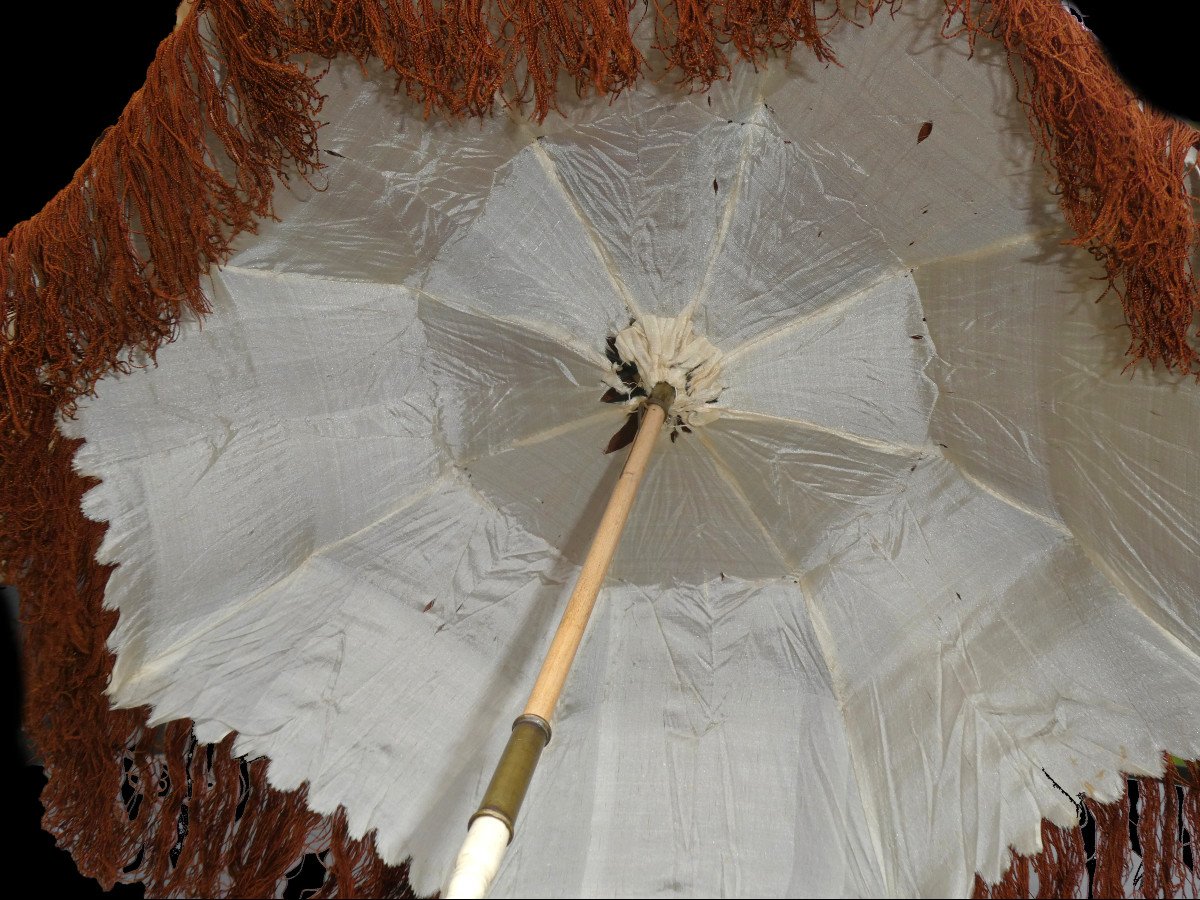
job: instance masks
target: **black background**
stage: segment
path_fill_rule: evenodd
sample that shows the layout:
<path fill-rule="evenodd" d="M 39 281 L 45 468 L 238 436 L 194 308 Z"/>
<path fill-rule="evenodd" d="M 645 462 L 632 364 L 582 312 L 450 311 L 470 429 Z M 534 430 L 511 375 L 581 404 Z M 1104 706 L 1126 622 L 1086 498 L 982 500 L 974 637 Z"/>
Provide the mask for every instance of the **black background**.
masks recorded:
<path fill-rule="evenodd" d="M 4 27 L 7 57 L 3 131 L 0 135 L 0 234 L 37 212 L 72 177 L 103 130 L 115 122 L 131 94 L 139 88 L 156 47 L 174 25 L 175 1 L 149 4 L 21 4 L 21 24 L 10 18 Z M 1192 4 L 1159 4 L 1151 16 L 1134 4 L 1075 1 L 1071 4 L 1106 47 L 1116 68 L 1143 98 L 1163 110 L 1198 122 L 1200 109 L 1195 86 L 1195 14 L 1163 11 Z M 41 810 L 37 797 L 43 783 L 40 767 L 30 766 L 18 737 L 19 693 L 11 689 L 7 695 L 5 760 L 18 796 L 14 798 L 17 844 L 8 843 L 12 861 L 47 894 L 82 897 L 102 895 L 95 881 L 80 878 L 66 854 L 55 849 L 51 837 L 39 828 Z M 4 684 L 17 686 L 16 637 L 11 617 L 3 615 L 5 659 Z M 140 896 L 140 888 L 117 886 L 117 895 Z"/>
<path fill-rule="evenodd" d="M 1092 0 L 1071 0 L 1067 5 L 1074 8 L 1105 48 L 1111 63 L 1141 98 L 1162 110 L 1195 123 L 1200 121 L 1200 90 L 1197 86 L 1197 61 L 1200 57 L 1196 28 L 1199 18 L 1191 3 L 1142 4 Z"/>

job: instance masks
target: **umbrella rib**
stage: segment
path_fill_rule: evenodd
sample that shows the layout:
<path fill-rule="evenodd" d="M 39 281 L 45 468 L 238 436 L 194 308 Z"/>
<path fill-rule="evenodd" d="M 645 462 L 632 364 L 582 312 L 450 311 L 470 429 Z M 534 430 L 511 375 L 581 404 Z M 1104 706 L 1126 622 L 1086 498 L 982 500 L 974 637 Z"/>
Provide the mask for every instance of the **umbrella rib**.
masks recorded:
<path fill-rule="evenodd" d="M 350 541 L 409 509 L 446 485 L 448 481 L 443 475 L 420 490 L 409 495 L 378 518 L 352 533 L 313 549 L 286 574 L 246 597 L 230 603 L 218 617 L 205 621 L 203 625 L 193 632 L 177 640 L 153 658 L 140 664 L 137 671 L 125 679 L 119 686 L 113 685 L 113 690 L 124 690 L 159 672 L 173 663 L 175 657 L 196 639 L 210 633 L 238 615 L 283 587 L 316 558 Z"/>
<path fill-rule="evenodd" d="M 515 439 L 509 445 L 490 455 L 494 456 L 513 449 L 536 445 L 543 442 L 605 420 L 615 421 L 628 415 L 631 411 L 628 407 L 622 405 L 602 410 L 584 417 L 555 425 L 541 430 L 527 436 Z"/>
<path fill-rule="evenodd" d="M 683 315 L 690 317 L 696 308 L 707 298 L 717 260 L 724 251 L 736 206 L 741 197 L 742 188 L 745 182 L 753 139 L 762 126 L 758 121 L 742 123 L 745 131 L 736 175 L 727 196 L 725 209 L 704 270 L 704 274 L 696 294 L 684 309 Z M 754 118 L 761 114 L 761 105 L 764 101 L 760 86 L 756 93 Z M 746 127 L 752 125 L 759 127 Z"/>
<path fill-rule="evenodd" d="M 1006 494 L 975 475 L 968 472 L 951 458 L 942 452 L 942 456 L 952 464 L 960 477 L 978 489 L 1015 510 L 1026 515 L 1058 533 L 1070 537 L 1075 537 L 1070 528 L 1063 523 L 1033 509 L 1010 495 Z"/>
<path fill-rule="evenodd" d="M 945 255 L 933 259 L 910 265 L 918 271 L 923 268 L 958 261 L 983 259 L 1009 249 L 1036 242 L 1044 238 L 1059 234 L 1064 235 L 1064 241 L 1070 237 L 1063 224 L 1056 224 L 1031 231 L 1010 235 L 972 249 Z"/>
<path fill-rule="evenodd" d="M 978 260 L 1052 235 L 1064 233 L 1062 226 L 1056 225 L 1017 235 L 1011 235 L 981 247 L 923 262 L 916 266 L 891 271 L 870 284 L 837 300 L 822 305 L 801 317 L 791 320 L 777 328 L 755 336 L 725 353 L 726 362 L 731 361 L 759 345 L 775 340 L 792 331 L 802 329 L 821 320 L 846 311 L 867 299 L 870 293 L 890 280 L 901 278 L 922 268 L 967 259 Z"/>
<path fill-rule="evenodd" d="M 588 219 L 560 175 L 557 164 L 539 141 L 534 140 L 531 146 L 548 178 L 553 182 L 576 217 L 588 238 L 594 254 L 606 272 L 616 292 L 634 318 L 641 320 L 644 316 L 599 239 L 597 229 Z"/>
<path fill-rule="evenodd" d="M 807 586 L 805 577 L 801 575 L 797 580 L 796 586 L 813 629 L 813 633 L 826 671 L 832 674 L 837 668 L 833 664 L 834 656 L 827 647 L 828 637 L 825 632 L 824 621 L 817 613 L 815 598 Z M 787 558 L 774 540 L 766 526 L 737 484 L 736 479 L 709 438 L 701 432 L 697 432 L 712 457 L 715 467 L 722 478 L 726 480 L 747 509 L 785 565 L 789 565 Z M 883 857 L 881 841 L 876 833 L 867 810 L 864 795 L 860 790 L 859 797 L 860 805 L 866 815 L 872 840 L 872 846 L 877 862 L 882 862 Z M 857 753 L 847 730 L 846 748 L 851 760 L 851 768 L 856 782 L 862 785 L 867 784 L 861 773 Z M 845 705 L 840 695 L 838 683 L 834 680 L 829 683 L 844 724 L 845 722 Z"/>
<path fill-rule="evenodd" d="M 640 320 L 644 315 L 625 283 L 600 242 L 599 233 L 592 222 L 590 222 L 558 171 L 558 164 L 535 136 L 529 143 L 541 166 L 542 170 L 558 189 L 583 229 L 583 233 L 587 235 L 596 259 L 604 269 L 615 290 L 632 317 Z M 517 119 L 514 112 L 512 119 L 521 130 L 533 136 L 533 132 L 523 120 Z"/>
<path fill-rule="evenodd" d="M 909 275 L 908 269 L 891 270 L 870 284 L 842 297 L 823 304 L 811 311 L 789 321 L 778 327 L 754 336 L 729 351 L 725 355 L 726 364 L 757 346 L 776 340 L 790 332 L 802 329 L 812 324 L 847 311 L 865 301 L 871 293 L 885 283 Z"/>
<path fill-rule="evenodd" d="M 1190 658 L 1200 661 L 1200 654 L 1160 621 L 1160 616 L 1172 619 L 1177 617 L 1170 610 L 1154 602 L 1147 591 L 1134 584 L 1127 583 L 1122 577 L 1107 561 L 1104 555 L 1072 528 L 1067 526 L 1070 536 L 1080 547 L 1084 554 L 1113 587 L 1115 591 L 1175 644 L 1186 652 Z M 1186 632 L 1188 626 L 1184 623 L 1179 623 Z M 1158 615 L 1153 614 L 1150 609 L 1157 611 Z"/>
<path fill-rule="evenodd" d="M 850 432 L 822 425 L 811 421 L 789 417 L 776 416 L 759 412 L 734 408 L 720 407 L 721 417 L 784 424 L 839 438 L 871 450 L 907 458 L 930 451 L 930 445 L 908 445 L 873 439 Z"/>
<path fill-rule="evenodd" d="M 967 471 L 943 453 L 944 457 L 953 464 L 958 475 L 976 488 L 1013 509 L 1028 516 L 1077 544 L 1092 564 L 1122 597 L 1175 644 L 1182 649 L 1191 657 L 1200 661 L 1200 655 L 1145 609 L 1146 605 L 1154 606 L 1143 591 L 1125 583 L 1111 568 L 1100 554 L 1071 528 L 1063 523 L 1040 513 Z"/>
<path fill-rule="evenodd" d="M 242 265 L 232 262 L 228 262 L 216 266 L 219 272 L 231 271 L 250 276 L 286 282 L 317 283 L 329 283 L 364 284 L 403 289 L 410 289 L 401 282 L 379 281 L 370 278 L 333 275 L 315 275 L 301 271 L 268 269 Z"/>
<path fill-rule="evenodd" d="M 745 494 L 744 490 L 709 437 L 701 429 L 696 431 L 695 435 L 708 452 L 718 475 L 722 478 L 745 508 L 752 521 L 757 525 L 769 546 L 786 569 L 790 570 L 791 562 L 775 540 L 767 526 Z"/>
<path fill-rule="evenodd" d="M 482 313 L 467 306 L 460 306 L 448 298 L 428 292 L 423 288 L 403 285 L 403 289 L 436 304 L 458 312 L 489 319 L 518 327 L 554 343 L 558 343 L 587 360 L 599 366 L 602 371 L 610 371 L 611 367 L 602 354 L 593 348 L 575 341 L 574 336 L 565 331 L 557 332 L 548 329 L 548 324 L 527 319 L 499 316 L 489 313 Z M 597 389 L 603 388 L 603 381 L 598 379 Z"/>
<path fill-rule="evenodd" d="M 246 267 L 235 264 L 227 264 L 220 267 L 222 271 L 231 271 L 250 276 L 283 281 L 296 281 L 308 284 L 328 282 L 355 284 L 371 284 L 404 292 L 408 292 L 455 311 L 476 315 L 523 328 L 549 340 L 559 343 L 595 363 L 604 371 L 610 370 L 609 364 L 602 354 L 592 347 L 576 342 L 573 335 L 565 331 L 557 332 L 550 330 L 547 323 L 518 318 L 500 316 L 471 309 L 468 305 L 461 305 L 446 297 L 432 293 L 423 288 L 408 284 L 387 282 L 377 282 L 359 278 L 315 277 L 306 273 L 273 271 Z"/>
<path fill-rule="evenodd" d="M 631 411 L 626 406 L 614 406 L 583 417 L 554 425 L 525 436 L 517 438 L 508 444 L 490 453 L 458 459 L 455 464 L 459 466 L 466 466 L 484 459 L 491 459 L 515 449 L 536 445 L 562 436 L 606 420 L 614 423 L 619 419 L 628 415 Z"/>
<path fill-rule="evenodd" d="M 1153 602 L 1144 590 L 1125 581 L 1108 563 L 1102 554 L 1097 551 L 1087 542 L 1072 531 L 1068 530 L 1071 539 L 1077 543 L 1084 555 L 1120 596 L 1174 645 L 1185 653 L 1187 657 L 1200 663 L 1200 653 L 1163 624 L 1158 616 L 1149 611 L 1148 606 L 1163 615 L 1169 612 Z"/>

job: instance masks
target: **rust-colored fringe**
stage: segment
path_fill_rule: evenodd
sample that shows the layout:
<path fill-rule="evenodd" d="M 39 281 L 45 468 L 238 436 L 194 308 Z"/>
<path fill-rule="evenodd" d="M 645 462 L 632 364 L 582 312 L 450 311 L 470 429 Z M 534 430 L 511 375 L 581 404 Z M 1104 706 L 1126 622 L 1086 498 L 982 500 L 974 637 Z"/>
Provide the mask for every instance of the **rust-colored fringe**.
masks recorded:
<path fill-rule="evenodd" d="M 0 245 L 0 310 L 5 331 L 0 373 L 8 403 L 0 411 L 0 427 L 26 434 L 33 400 L 47 390 L 57 406 L 70 414 L 76 397 L 90 391 L 96 380 L 111 369 L 130 367 L 129 348 L 139 348 L 150 355 L 171 336 L 185 311 L 200 316 L 209 310 L 200 286 L 200 275 L 227 255 L 233 234 L 255 230 L 257 219 L 269 215 L 276 175 L 311 172 L 316 154 L 317 114 L 321 100 L 313 79 L 285 60 L 269 35 L 248 30 L 239 3 L 214 0 L 209 6 L 214 37 L 223 49 L 224 80 L 218 81 L 194 15 L 162 44 L 142 89 L 132 99 L 117 124 L 105 132 L 73 180 L 35 218 L 17 225 Z M 212 159 L 210 145 L 220 146 L 225 159 Z"/>
<path fill-rule="evenodd" d="M 1200 884 L 1200 762 L 1178 767 L 1168 759 L 1163 779 L 1131 778 L 1129 791 L 1119 800 L 1107 805 L 1084 799 L 1081 809 L 1083 828 L 1064 829 L 1043 821 L 1043 852 L 1031 857 L 1013 856 L 1012 866 L 999 883 L 989 886 L 976 877 L 975 898 L 1080 897 L 1112 898 L 1128 896 L 1131 887 L 1137 897 L 1158 898 L 1199 895 Z"/>
<path fill-rule="evenodd" d="M 1107 62 L 1095 40 L 1061 3 L 1039 0 L 945 0 L 952 24 L 960 17 L 972 46 L 979 34 L 995 38 L 1007 48 L 1031 130 L 1055 174 L 1055 187 L 1064 217 L 1077 236 L 1071 243 L 1088 249 L 1105 267 L 1111 288 L 1119 295 L 1130 332 L 1130 365 L 1143 361 L 1200 377 L 1200 359 L 1193 344 L 1192 326 L 1200 298 L 1191 260 L 1196 238 L 1195 208 L 1184 181 L 1186 152 L 1200 143 L 1200 132 L 1151 108 L 1142 108 Z"/>
<path fill-rule="evenodd" d="M 1112 804 L 1100 804 L 1088 800 L 1086 807 L 1095 824 L 1095 859 L 1092 895 L 1101 898 L 1120 897 L 1125 895 L 1124 879 L 1131 866 L 1131 856 L 1132 850 L 1130 820 L 1130 797 L 1128 791 L 1121 799 Z"/>
<path fill-rule="evenodd" d="M 577 95 L 615 96 L 633 84 L 643 72 L 646 61 L 635 45 L 630 27 L 631 0 L 503 0 L 481 5 L 479 0 L 455 0 L 438 4 L 430 0 L 297 0 L 286 33 L 293 47 L 327 57 L 346 52 L 362 62 L 373 56 L 398 76 L 402 88 L 428 112 L 442 110 L 453 116 L 490 114 L 499 99 L 518 105 L 530 104 L 538 121 L 555 108 L 562 75 L 572 79 Z M 721 46 L 732 45 L 734 58 L 763 63 L 771 52 L 790 54 L 798 43 L 808 47 L 820 61 L 834 60 L 811 0 L 653 0 L 651 13 L 656 35 L 654 48 L 663 54 L 668 69 L 693 88 L 704 88 L 729 75 L 732 58 Z M 882 0 L 859 1 L 877 9 Z M 841 18 L 835 7 L 829 18 Z"/>
<path fill-rule="evenodd" d="M 21 556 L 6 556 L 3 577 L 21 585 L 28 733 L 41 754 L 49 780 L 41 798 L 46 811 L 43 824 L 73 856 L 80 870 L 108 888 L 118 881 L 144 881 L 149 894 L 252 897 L 277 895 L 284 874 L 297 866 L 306 850 L 326 851 L 336 862 L 326 883 L 327 896 L 411 896 L 403 869 L 382 866 L 369 841 L 349 842 L 344 827 L 322 846 L 311 848 L 311 836 L 320 831 L 321 818 L 307 810 L 304 791 L 281 793 L 267 787 L 265 760 L 244 763 L 231 754 L 232 738 L 212 747 L 194 744 L 189 721 L 174 722 L 160 730 L 145 727 L 146 710 L 111 710 L 103 692 L 113 664 L 104 642 L 118 616 L 101 605 L 110 569 L 93 562 L 105 526 L 83 518 L 79 500 L 90 483 L 72 473 L 71 461 L 79 442 L 60 440 L 53 429 L 55 407 L 47 392 L 29 413 L 26 438 L 4 441 L 2 511 L 6 528 L 20 522 Z M 9 532 L 4 550 L 18 546 Z"/>
<path fill-rule="evenodd" d="M 531 103 L 539 120 L 554 108 L 560 74 L 571 76 L 579 93 L 616 94 L 634 83 L 644 61 L 634 45 L 628 25 L 629 8 L 625 0 L 505 0 L 483 6 L 476 0 L 415 0 L 346 0 L 330 3 L 325 0 L 296 0 L 287 35 L 294 47 L 328 57 L 344 52 L 362 61 L 374 56 L 398 76 L 402 88 L 429 112 L 438 108 L 453 116 L 488 114 L 507 87 L 509 103 Z"/>
<path fill-rule="evenodd" d="M 172 338 L 180 317 L 208 312 L 199 276 L 227 255 L 232 238 L 270 214 L 275 178 L 313 170 L 321 99 L 312 77 L 289 60 L 271 32 L 252 29 L 249 5 L 224 0 L 207 3 L 211 39 L 203 35 L 195 14 L 162 44 L 141 91 L 133 97 L 118 123 L 104 134 L 70 184 L 33 219 L 18 225 L 0 244 L 0 578 L 20 590 L 27 731 L 43 760 L 50 783 L 43 792 L 44 825 L 73 856 L 80 870 L 107 887 L 118 881 L 143 881 L 150 895 L 271 896 L 299 861 L 322 820 L 307 810 L 303 792 L 281 793 L 267 787 L 265 760 L 244 765 L 232 755 L 230 740 L 214 747 L 195 747 L 187 721 L 173 723 L 161 733 L 145 728 L 146 710 L 110 710 L 104 691 L 113 663 L 105 643 L 118 615 L 102 607 L 109 570 L 93 560 L 105 527 L 82 517 L 79 500 L 90 484 L 72 472 L 76 443 L 59 438 L 54 420 L 110 370 L 127 370 Z M 338 861 L 336 896 L 403 894 L 406 870 L 382 866 L 368 841 L 350 842 L 342 830 L 320 849 Z M 209 40 L 220 44 L 223 74 L 219 81 L 209 61 Z"/>
<path fill-rule="evenodd" d="M 44 823 L 85 873 L 107 887 L 118 881 L 143 881 L 150 895 L 263 896 L 280 893 L 286 876 L 307 857 L 320 858 L 326 874 L 318 896 L 400 896 L 409 891 L 404 868 L 383 866 L 370 839 L 350 841 L 344 815 L 319 817 L 307 810 L 304 793 L 270 790 L 264 761 L 245 762 L 232 754 L 232 738 L 214 746 L 196 745 L 187 720 L 148 729 L 145 710 L 110 710 L 104 691 L 113 664 L 105 643 L 117 616 L 102 606 L 109 571 L 93 561 L 105 527 L 82 517 L 79 500 L 89 484 L 71 469 L 76 444 L 59 438 L 54 423 L 106 373 L 148 363 L 184 317 L 208 312 L 199 278 L 228 255 L 232 240 L 270 214 L 274 180 L 308 176 L 317 166 L 318 75 L 293 59 L 300 52 L 378 60 L 427 114 L 484 115 L 498 102 L 529 104 L 538 118 L 553 110 L 562 79 L 573 80 L 576 92 L 615 95 L 634 82 L 646 65 L 630 38 L 627 0 L 294 0 L 283 14 L 268 0 L 201 0 L 158 51 L 146 82 L 67 187 L 40 213 L 0 241 L 0 578 L 19 587 L 25 641 L 26 727 L 47 768 Z M 1183 370 L 1196 367 L 1186 336 L 1196 290 L 1186 259 L 1193 231 L 1189 201 L 1181 185 L 1182 157 L 1196 134 L 1133 105 L 1092 44 L 1051 0 L 950 1 L 947 9 L 964 14 L 968 36 L 994 35 L 1011 51 L 1035 133 L 1058 173 L 1064 211 L 1085 245 L 1103 261 L 1126 309 L 1134 339 L 1132 356 Z M 668 73 L 697 88 L 724 77 L 737 57 L 755 63 L 803 44 L 821 60 L 834 60 L 812 0 L 654 0 L 649 10 Z M 1039 894 L 1068 893 L 1092 864 L 1095 896 L 1116 896 L 1133 860 L 1128 797 L 1114 806 L 1090 805 L 1096 832 L 1093 860 L 1084 860 L 1080 832 L 1044 827 L 1046 851 L 1034 860 L 1018 859 L 1003 883 L 978 896 L 1026 896 L 1036 874 Z M 1189 783 L 1141 781 L 1137 830 L 1145 883 L 1167 893 L 1186 883 L 1200 821 L 1196 765 Z M 873 15 L 883 0 L 858 0 Z M 218 78 L 209 53 L 223 60 Z"/>
<path fill-rule="evenodd" d="M 656 14 L 654 47 L 664 56 L 669 68 L 679 72 L 681 79 L 704 89 L 729 74 L 732 61 L 721 45 L 732 45 L 737 57 L 755 63 L 764 62 L 772 51 L 789 55 L 798 43 L 808 47 L 820 61 L 837 61 L 825 39 L 812 0 L 725 0 L 718 2 L 703 0 L 652 0 Z M 835 21 L 841 17 L 835 8 L 829 16 Z"/>

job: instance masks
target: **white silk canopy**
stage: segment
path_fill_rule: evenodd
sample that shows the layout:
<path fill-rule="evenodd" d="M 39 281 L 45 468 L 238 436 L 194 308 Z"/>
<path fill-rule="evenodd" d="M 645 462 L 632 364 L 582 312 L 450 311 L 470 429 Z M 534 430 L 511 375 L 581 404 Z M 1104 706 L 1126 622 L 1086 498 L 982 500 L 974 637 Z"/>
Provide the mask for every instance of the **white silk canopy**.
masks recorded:
<path fill-rule="evenodd" d="M 323 78 L 323 189 L 279 189 L 276 212 L 206 284 L 213 315 L 184 325 L 153 368 L 104 379 L 62 431 L 85 440 L 76 467 L 102 480 L 84 499 L 86 515 L 110 524 L 98 559 L 117 565 L 105 596 L 120 613 L 110 694 L 117 706 L 151 705 L 153 723 L 191 716 L 203 742 L 237 731 L 237 752 L 269 758 L 272 785 L 308 788 L 315 811 L 346 807 L 353 835 L 373 830 L 387 862 L 412 857 L 417 892 L 437 890 L 537 667 L 621 459 L 601 452 L 636 401 L 600 403 L 613 374 L 606 341 L 632 324 L 666 323 L 701 342 L 715 373 L 689 429 L 659 443 L 560 709 L 495 896 L 961 896 L 1040 844 L 1041 820 L 1074 823 L 1073 796 L 1118 797 L 1127 773 L 1160 774 L 1163 752 L 1200 757 L 1200 464 L 1192 448 L 1200 400 L 1195 384 L 1143 368 L 1122 373 L 1121 310 L 1097 299 L 1104 274 L 1085 252 L 1071 249 L 1002 54 L 939 36 L 943 5 L 927 2 L 830 35 L 840 66 L 804 58 L 736 72 L 705 95 L 649 79 L 612 102 L 573 103 L 540 125 L 511 114 L 463 124 L 424 119 L 385 76 L 338 59 Z"/>

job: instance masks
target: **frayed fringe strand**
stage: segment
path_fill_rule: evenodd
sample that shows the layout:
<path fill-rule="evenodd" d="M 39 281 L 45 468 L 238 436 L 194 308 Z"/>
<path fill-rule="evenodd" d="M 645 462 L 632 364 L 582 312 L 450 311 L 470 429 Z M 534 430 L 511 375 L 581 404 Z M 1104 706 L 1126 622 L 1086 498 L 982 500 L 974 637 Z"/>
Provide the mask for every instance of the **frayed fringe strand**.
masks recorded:
<path fill-rule="evenodd" d="M 1094 822 L 1095 834 L 1095 864 L 1092 876 L 1092 895 L 1098 897 L 1119 897 L 1124 895 L 1126 874 L 1131 869 L 1132 845 L 1130 839 L 1130 797 L 1128 792 L 1115 803 L 1102 805 L 1088 800 L 1086 807 Z"/>
<path fill-rule="evenodd" d="M 1142 360 L 1200 378 L 1200 363 L 1191 329 L 1200 298 L 1191 260 L 1196 240 L 1195 207 L 1185 183 L 1185 156 L 1200 143 L 1200 132 L 1137 101 L 1106 61 L 1098 44 L 1061 3 L 1050 0 L 947 0 L 947 34 L 956 22 L 972 43 L 982 34 L 997 40 L 1008 50 L 1021 101 L 1025 106 L 1032 133 L 1053 170 L 1062 213 L 1077 236 L 1071 243 L 1085 248 L 1104 265 L 1111 288 L 1119 295 L 1131 335 L 1128 353 L 1132 365 Z"/>
<path fill-rule="evenodd" d="M 113 666 L 105 642 L 118 617 L 102 605 L 109 570 L 93 561 L 105 527 L 83 518 L 79 500 L 91 484 L 71 470 L 77 443 L 61 439 L 54 424 L 107 373 L 149 363 L 183 318 L 208 313 L 200 277 L 228 257 L 233 239 L 270 215 L 276 180 L 307 176 L 318 167 L 319 72 L 297 61 L 297 54 L 377 59 L 426 113 L 485 116 L 500 103 L 527 104 L 538 119 L 553 111 L 562 82 L 573 81 L 576 92 L 612 96 L 631 86 L 647 67 L 630 34 L 631 0 L 300 0 L 277 6 L 267 0 L 200 0 L 160 48 L 145 83 L 69 184 L 42 211 L 0 241 L 0 578 L 19 587 L 25 640 L 26 726 L 48 769 L 45 824 L 84 872 L 108 887 L 118 881 L 144 881 L 149 894 L 263 896 L 280 893 L 287 874 L 312 857 L 326 868 L 318 896 L 403 895 L 406 870 L 382 865 L 371 838 L 351 841 L 343 814 L 323 818 L 308 811 L 304 793 L 270 790 L 264 761 L 248 762 L 233 756 L 232 737 L 215 746 L 197 745 L 186 720 L 151 730 L 144 710 L 110 710 L 104 690 Z M 1056 172 L 1063 211 L 1084 246 L 1101 260 L 1124 305 L 1132 336 L 1131 357 L 1185 372 L 1199 368 L 1187 334 L 1198 297 L 1189 261 L 1194 235 L 1191 201 L 1182 184 L 1183 160 L 1198 134 L 1137 105 L 1108 68 L 1095 44 L 1055 0 L 948 0 L 947 10 L 970 41 L 993 36 L 1008 49 L 1034 134 Z M 1168 896 L 1195 881 L 1195 836 L 1200 830 L 1199 771 L 1192 765 L 1189 780 L 1137 781 L 1137 794 L 1108 807 L 1089 803 L 1091 830 L 1043 828 L 1044 853 L 1016 861 L 1003 882 L 978 896 L 1064 895 L 1090 876 L 1095 896 L 1119 895 L 1139 858 L 1144 885 Z M 818 6 L 811 0 L 651 0 L 645 5 L 668 75 L 696 89 L 726 77 L 738 58 L 756 64 L 804 45 L 820 61 L 836 62 L 826 37 L 845 7 L 875 13 L 892 3 L 876 0 Z"/>

